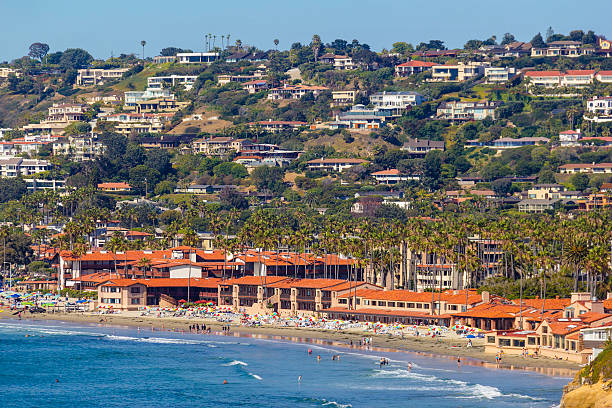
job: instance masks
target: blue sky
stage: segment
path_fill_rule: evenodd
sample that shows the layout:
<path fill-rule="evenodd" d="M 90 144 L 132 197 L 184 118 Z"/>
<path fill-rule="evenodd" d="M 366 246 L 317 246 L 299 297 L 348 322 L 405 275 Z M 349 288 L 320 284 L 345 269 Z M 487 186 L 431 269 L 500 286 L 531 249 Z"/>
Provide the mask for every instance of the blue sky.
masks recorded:
<path fill-rule="evenodd" d="M 294 42 L 308 43 L 315 32 L 326 42 L 339 38 L 350 41 L 355 38 L 370 45 L 374 49 L 390 48 L 393 42 L 400 41 L 415 43 L 440 38 L 450 47 L 461 47 L 468 39 L 483 39 L 495 34 L 500 39 L 505 32 L 511 32 L 520 40 L 529 41 L 539 30 L 543 35 L 549 25 L 558 33 L 566 33 L 572 29 L 592 29 L 597 33 L 612 36 L 610 21 L 612 0 L 517 0 L 513 1 L 441 0 L 432 1 L 414 0 L 322 0 L 299 1 L 292 0 L 228 1 L 188 0 L 163 1 L 153 0 L 111 0 L 97 1 L 79 0 L 0 0 L 0 61 L 9 60 L 25 55 L 30 44 L 38 41 L 48 43 L 53 51 L 74 47 L 84 48 L 97 58 L 108 58 L 112 53 L 141 53 L 140 40 L 147 40 L 146 55 L 157 55 L 162 47 L 171 46 L 203 50 L 205 33 L 217 34 L 219 43 L 221 34 L 231 34 L 231 42 L 238 40 L 264 49 L 273 48 L 273 38 L 280 39 L 279 48 L 286 49 Z"/>

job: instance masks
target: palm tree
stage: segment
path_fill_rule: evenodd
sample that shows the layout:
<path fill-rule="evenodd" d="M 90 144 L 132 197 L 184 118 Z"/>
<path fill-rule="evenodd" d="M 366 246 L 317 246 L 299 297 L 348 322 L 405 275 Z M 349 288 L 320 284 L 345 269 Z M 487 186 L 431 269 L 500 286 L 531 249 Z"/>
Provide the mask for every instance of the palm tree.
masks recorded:
<path fill-rule="evenodd" d="M 124 238 L 120 232 L 116 231 L 110 239 L 106 243 L 106 248 L 112 251 L 114 256 L 114 266 L 115 276 L 117 276 L 117 253 L 123 245 Z M 110 276 L 110 271 L 109 274 Z"/>
<path fill-rule="evenodd" d="M 10 229 L 8 226 L 4 225 L 0 227 L 0 238 L 2 238 L 3 244 L 3 261 L 1 270 L 4 272 L 4 266 L 6 262 L 6 242 L 10 235 Z"/>
<path fill-rule="evenodd" d="M 142 56 L 143 62 L 145 58 L 144 53 L 145 48 L 146 44 L 146 41 L 144 40 L 143 39 L 140 43 L 142 47 Z"/>
<path fill-rule="evenodd" d="M 318 61 L 318 56 L 320 51 L 321 45 L 321 39 L 319 35 L 315 34 L 312 38 L 312 42 L 311 45 L 314 56 L 315 63 L 316 62 Z"/>
<path fill-rule="evenodd" d="M 145 257 L 144 257 L 140 259 L 137 264 L 139 268 L 143 270 L 144 275 L 144 279 L 147 279 L 147 272 L 151 265 L 151 260 Z"/>

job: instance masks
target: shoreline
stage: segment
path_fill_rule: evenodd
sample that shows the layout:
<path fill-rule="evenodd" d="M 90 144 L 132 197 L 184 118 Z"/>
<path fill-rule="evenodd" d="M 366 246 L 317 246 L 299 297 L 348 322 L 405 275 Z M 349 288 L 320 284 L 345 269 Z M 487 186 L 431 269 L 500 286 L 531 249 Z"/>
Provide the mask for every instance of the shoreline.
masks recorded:
<path fill-rule="evenodd" d="M 23 313 L 22 319 L 36 321 L 56 321 L 111 326 L 122 326 L 144 330 L 187 333 L 190 325 L 205 323 L 211 330 L 211 334 L 227 336 L 286 341 L 319 345 L 326 345 L 343 348 L 391 353 L 409 353 L 429 357 L 454 360 L 461 357 L 461 364 L 466 365 L 497 369 L 530 371 L 545 375 L 572 378 L 581 366 L 566 361 L 543 358 L 526 358 L 519 356 L 505 355 L 501 364 L 495 364 L 495 355 L 485 354 L 483 345 L 466 348 L 460 341 L 440 338 L 436 341 L 426 337 L 407 337 L 401 338 L 392 336 L 343 330 L 337 331 L 299 327 L 263 326 L 244 326 L 207 319 L 174 318 L 170 317 L 161 318 L 145 316 L 98 315 L 74 313 L 48 313 L 32 315 Z M 372 337 L 372 345 L 366 349 L 357 344 L 365 337 Z M 0 319 L 14 318 L 12 314 L 0 313 Z M 229 334 L 222 331 L 222 326 L 232 326 Z"/>

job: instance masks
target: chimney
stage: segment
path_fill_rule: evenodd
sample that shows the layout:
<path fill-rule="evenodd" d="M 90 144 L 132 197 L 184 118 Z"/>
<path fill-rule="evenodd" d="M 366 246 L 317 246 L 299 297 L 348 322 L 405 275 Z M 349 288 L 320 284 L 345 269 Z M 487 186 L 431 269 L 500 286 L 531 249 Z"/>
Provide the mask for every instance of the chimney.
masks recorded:
<path fill-rule="evenodd" d="M 558 294 L 557 296 L 556 294 L 555 299 L 559 299 L 560 298 Z"/>
<path fill-rule="evenodd" d="M 608 300 L 612 299 L 612 292 L 607 292 L 607 300 Z"/>
<path fill-rule="evenodd" d="M 482 302 L 485 303 L 489 303 L 490 301 L 490 293 L 487 291 L 483 291 L 481 294 Z"/>

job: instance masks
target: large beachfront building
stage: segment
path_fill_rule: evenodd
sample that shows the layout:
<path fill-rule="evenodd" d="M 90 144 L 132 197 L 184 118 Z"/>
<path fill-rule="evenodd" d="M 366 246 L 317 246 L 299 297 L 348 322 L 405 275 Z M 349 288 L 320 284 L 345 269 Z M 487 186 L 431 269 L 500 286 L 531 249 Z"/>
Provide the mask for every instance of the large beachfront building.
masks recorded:
<path fill-rule="evenodd" d="M 103 308 L 111 308 L 117 310 L 138 310 L 145 306 L 152 306 L 171 307 L 176 306 L 182 301 L 217 304 L 218 296 L 218 285 L 221 280 L 217 278 L 173 278 L 139 279 L 111 278 L 97 285 L 98 299 L 97 305 Z"/>
<path fill-rule="evenodd" d="M 584 343 L 583 329 L 603 327 L 612 324 L 612 314 L 605 313 L 604 302 L 593 299 L 589 293 L 572 293 L 571 299 L 537 299 L 520 302 L 516 301 L 513 305 L 488 306 L 488 310 L 475 308 L 455 317 L 460 318 L 462 322 L 473 327 L 480 327 L 490 331 L 485 334 L 485 353 L 497 353 L 501 351 L 507 354 L 534 355 L 576 362 L 580 364 L 586 363 L 592 359 L 594 348 L 601 347 L 604 341 Z"/>
<path fill-rule="evenodd" d="M 219 305 L 231 306 L 235 309 L 249 313 L 257 313 L 276 312 L 282 315 L 307 315 L 320 314 L 329 309 L 338 297 L 343 296 L 358 289 L 382 290 L 382 288 L 365 282 L 354 282 L 338 279 L 301 279 L 277 276 L 245 276 L 240 278 L 225 280 L 219 283 Z"/>
<path fill-rule="evenodd" d="M 348 279 L 349 271 L 355 260 L 334 254 L 320 256 L 308 253 L 281 252 L 248 250 L 240 253 L 225 253 L 221 250 L 205 250 L 184 246 L 179 246 L 166 250 L 134 250 L 114 252 L 104 250 L 90 251 L 78 256 L 69 251 L 60 251 L 54 260 L 58 267 L 58 284 L 61 289 L 68 287 L 80 289 L 81 281 L 91 274 L 100 274 L 103 279 L 115 273 L 124 278 L 144 279 L 155 278 L 217 278 L 251 276 L 295 276 L 311 278 L 330 277 L 337 279 Z M 148 260 L 148 264 L 142 264 L 143 257 Z M 141 235 L 138 239 L 145 239 Z"/>

